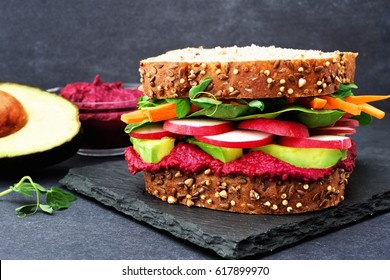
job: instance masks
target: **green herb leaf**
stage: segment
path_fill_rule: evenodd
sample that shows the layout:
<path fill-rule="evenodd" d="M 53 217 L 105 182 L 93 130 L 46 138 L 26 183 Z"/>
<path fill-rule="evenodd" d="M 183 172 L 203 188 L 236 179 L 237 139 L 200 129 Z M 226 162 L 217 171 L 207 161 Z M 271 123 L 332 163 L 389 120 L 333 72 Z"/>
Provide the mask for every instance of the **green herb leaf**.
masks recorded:
<path fill-rule="evenodd" d="M 46 200 L 47 204 L 54 210 L 65 209 L 69 207 L 70 203 L 71 202 L 77 199 L 76 198 L 73 194 L 72 194 L 61 189 L 54 187 L 52 187 L 47 193 Z"/>
<path fill-rule="evenodd" d="M 307 127 L 312 128 L 330 125 L 340 118 L 344 113 L 338 110 L 313 110 L 297 105 L 290 105 L 280 110 L 272 112 L 247 115 L 237 117 L 230 120 L 239 121 L 248 119 L 265 118 L 272 118 L 272 119 L 276 118 L 280 115 L 289 112 L 295 112 L 297 117 L 298 117 L 299 121 L 306 125 Z"/>
<path fill-rule="evenodd" d="M 56 187 L 52 187 L 49 191 L 42 186 L 36 183 L 28 176 L 24 176 L 19 182 L 12 186 L 8 189 L 0 193 L 0 196 L 4 196 L 14 191 L 23 195 L 30 197 L 35 193 L 36 197 L 36 204 L 31 204 L 23 205 L 14 209 L 19 217 L 24 217 L 32 215 L 36 213 L 39 208 L 45 213 L 52 214 L 56 210 L 68 208 L 72 201 L 76 200 L 76 197 L 72 194 Z M 46 195 L 46 200 L 47 204 L 41 204 L 40 201 L 41 201 L 40 196 L 42 195 Z"/>
<path fill-rule="evenodd" d="M 206 109 L 207 109 L 213 106 L 213 105 L 217 105 L 222 104 L 222 101 L 214 99 L 215 98 L 204 97 L 201 97 L 193 99 L 192 98 L 191 102 L 199 107 Z"/>
<path fill-rule="evenodd" d="M 17 212 L 18 217 L 24 217 L 35 214 L 37 210 L 38 205 L 36 204 L 27 204 L 29 205 L 24 205 L 19 207 L 15 209 L 16 214 Z"/>
<path fill-rule="evenodd" d="M 333 92 L 332 96 L 337 98 L 345 100 L 344 99 L 345 97 L 352 96 L 354 95 L 352 91 L 352 89 L 356 89 L 358 88 L 356 84 L 351 83 L 349 84 L 341 84 L 340 83 L 339 88 L 334 94 Z"/>
<path fill-rule="evenodd" d="M 191 104 L 190 100 L 186 98 L 170 98 L 165 100 L 169 103 L 175 103 L 176 105 L 176 109 L 175 109 L 177 117 L 179 118 L 183 118 L 188 114 L 190 110 Z"/>
<path fill-rule="evenodd" d="M 345 112 L 338 110 L 322 110 L 324 111 L 312 110 L 313 113 L 306 111 L 302 111 L 297 114 L 297 116 L 300 122 L 304 124 L 309 128 L 312 128 L 328 126 L 333 124 L 342 117 L 345 113 Z"/>
<path fill-rule="evenodd" d="M 251 110 L 257 110 L 253 108 L 251 108 L 247 105 L 243 104 L 234 104 L 236 105 L 225 103 L 223 103 L 218 105 L 214 105 L 208 108 L 197 111 L 190 115 L 190 117 L 205 116 L 220 119 L 225 119 L 234 120 L 238 117 L 247 114 L 251 112 Z"/>
<path fill-rule="evenodd" d="M 44 204 L 40 204 L 39 206 L 42 211 L 46 213 L 51 214 L 55 211 L 54 210 L 51 206 Z"/>
<path fill-rule="evenodd" d="M 259 100 L 253 100 L 248 103 L 249 107 L 256 108 L 260 109 L 261 111 L 264 110 L 265 105 L 263 104 L 265 103 Z"/>
<path fill-rule="evenodd" d="M 190 89 L 189 94 L 190 99 L 192 99 L 196 98 L 197 95 L 201 93 L 205 90 L 212 80 L 210 77 L 206 77 L 198 84 L 200 85 L 194 86 Z"/>
<path fill-rule="evenodd" d="M 361 114 L 356 116 L 350 117 L 353 119 L 355 119 L 359 121 L 359 125 L 362 126 L 366 126 L 371 124 L 373 119 L 372 116 L 367 114 L 368 113 L 362 112 L 361 113 Z"/>
<path fill-rule="evenodd" d="M 13 185 L 13 186 L 10 187 L 12 190 L 28 197 L 32 197 L 32 195 L 36 193 L 36 189 L 37 190 L 41 193 L 46 193 L 46 189 L 44 188 L 40 185 L 36 183 L 24 182 Z"/>
<path fill-rule="evenodd" d="M 142 121 L 137 123 L 129 124 L 125 127 L 124 131 L 126 132 L 124 133 L 129 133 L 135 129 L 143 126 L 151 122 L 147 119 L 146 119 Z"/>
<path fill-rule="evenodd" d="M 161 99 L 151 98 L 147 96 L 140 96 L 138 99 L 138 109 L 149 107 L 155 107 L 163 103 L 165 103 L 165 100 Z"/>

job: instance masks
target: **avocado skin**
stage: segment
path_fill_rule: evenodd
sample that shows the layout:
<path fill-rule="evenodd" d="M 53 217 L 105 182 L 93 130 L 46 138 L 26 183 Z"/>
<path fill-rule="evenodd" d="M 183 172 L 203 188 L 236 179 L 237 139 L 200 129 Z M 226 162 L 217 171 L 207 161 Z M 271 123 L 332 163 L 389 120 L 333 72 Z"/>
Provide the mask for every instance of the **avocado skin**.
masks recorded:
<path fill-rule="evenodd" d="M 81 140 L 81 132 L 80 132 L 69 141 L 61 145 L 48 150 L 15 157 L 8 157 L 0 159 L 0 177 L 6 177 L 21 176 L 30 175 L 26 173 L 41 171 L 43 169 L 51 166 L 70 158 L 76 154 L 80 146 Z"/>

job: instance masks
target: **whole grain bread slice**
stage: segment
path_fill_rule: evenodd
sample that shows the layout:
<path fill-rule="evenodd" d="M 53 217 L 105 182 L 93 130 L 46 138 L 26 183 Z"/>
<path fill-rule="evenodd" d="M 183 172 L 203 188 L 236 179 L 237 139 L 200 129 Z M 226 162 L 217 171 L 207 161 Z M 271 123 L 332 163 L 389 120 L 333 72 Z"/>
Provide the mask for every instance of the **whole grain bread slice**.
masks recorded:
<path fill-rule="evenodd" d="M 273 181 L 266 179 L 249 177 L 240 175 L 234 176 L 230 175 L 221 177 L 212 174 L 209 169 L 195 174 L 185 174 L 178 170 L 170 169 L 157 172 L 144 172 L 146 191 L 151 194 L 170 204 L 182 204 L 189 207 L 194 206 L 218 210 L 251 214 L 294 214 L 315 211 L 338 205 L 344 198 L 345 189 L 351 172 L 347 172 L 341 168 L 335 168 L 332 174 L 318 181 L 308 182 L 296 179 L 289 181 Z"/>
<path fill-rule="evenodd" d="M 142 89 L 147 96 L 160 99 L 169 98 L 187 98 L 190 87 L 198 85 L 205 77 L 211 77 L 212 81 L 206 90 L 218 99 L 234 99 L 239 98 L 254 99 L 288 97 L 293 98 L 314 96 L 330 94 L 336 91 L 341 83 L 350 83 L 354 81 L 357 53 L 336 51 L 332 52 L 325 52 L 313 50 L 302 50 L 271 47 L 261 47 L 252 45 L 245 47 L 234 47 L 206 49 L 201 47 L 181 49 L 168 52 L 159 56 L 141 60 L 139 70 L 141 77 Z"/>

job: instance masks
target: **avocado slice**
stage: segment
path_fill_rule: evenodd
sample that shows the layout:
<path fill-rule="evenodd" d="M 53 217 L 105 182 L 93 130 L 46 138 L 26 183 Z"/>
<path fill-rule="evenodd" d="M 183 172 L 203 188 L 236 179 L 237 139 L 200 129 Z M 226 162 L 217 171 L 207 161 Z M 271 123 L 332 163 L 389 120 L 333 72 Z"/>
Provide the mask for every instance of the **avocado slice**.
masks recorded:
<path fill-rule="evenodd" d="M 200 141 L 198 141 L 192 138 L 188 138 L 188 142 L 194 144 L 200 148 L 202 150 L 210 155 L 214 158 L 219 160 L 225 163 L 235 160 L 239 158 L 243 155 L 243 149 L 239 148 L 226 148 L 204 143 Z"/>
<path fill-rule="evenodd" d="M 28 171 L 35 170 L 55 164 L 68 158 L 75 154 L 79 148 L 80 132 L 81 125 L 79 120 L 78 109 L 76 106 L 64 98 L 52 93 L 47 92 L 37 88 L 13 83 L 0 83 L 0 90 L 8 93 L 16 98 L 23 106 L 28 116 L 28 121 L 20 130 L 7 136 L 0 138 L 0 168 L 4 175 L 6 171 L 12 173 L 23 173 Z"/>
<path fill-rule="evenodd" d="M 271 144 L 251 149 L 254 150 L 260 150 L 267 154 L 298 167 L 305 168 L 328 168 L 333 166 L 338 163 L 341 158 L 342 160 L 342 153 L 340 150 L 320 148 L 302 148 L 288 147 L 275 144 Z"/>
<path fill-rule="evenodd" d="M 161 161 L 165 156 L 169 155 L 171 151 L 174 147 L 175 139 L 170 137 L 164 137 L 160 139 L 138 139 L 131 136 L 131 141 L 133 145 L 134 150 L 138 153 L 144 162 L 157 163 Z"/>

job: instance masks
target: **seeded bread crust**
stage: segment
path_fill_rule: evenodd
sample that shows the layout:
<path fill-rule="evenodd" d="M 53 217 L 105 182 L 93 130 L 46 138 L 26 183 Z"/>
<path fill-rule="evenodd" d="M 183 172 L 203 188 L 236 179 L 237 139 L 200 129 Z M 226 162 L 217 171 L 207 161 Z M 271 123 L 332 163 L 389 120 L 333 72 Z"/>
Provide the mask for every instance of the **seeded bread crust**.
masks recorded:
<path fill-rule="evenodd" d="M 220 177 L 213 175 L 209 169 L 199 173 L 187 175 L 177 170 L 167 170 L 154 173 L 144 172 L 145 183 L 147 192 L 171 204 L 179 203 L 189 207 L 194 206 L 203 207 L 216 210 L 253 214 L 293 214 L 319 210 L 338 205 L 344 198 L 345 187 L 351 172 L 347 172 L 343 169 L 337 168 L 333 173 L 322 180 L 309 183 L 303 181 L 295 180 L 286 182 L 263 180 L 259 178 L 251 178 L 244 176 L 230 176 Z"/>
<path fill-rule="evenodd" d="M 218 55 L 213 62 L 193 59 L 189 62 L 183 60 L 184 58 L 179 56 L 176 60 L 172 58 L 168 61 L 159 61 L 159 57 L 146 59 L 141 61 L 139 70 L 142 84 L 141 88 L 145 95 L 159 99 L 168 98 L 186 98 L 190 88 L 199 84 L 200 81 L 206 77 L 212 77 L 212 82 L 206 90 L 218 99 L 229 99 L 236 98 L 255 99 L 288 97 L 295 98 L 330 94 L 336 91 L 341 83 L 349 83 L 354 81 L 357 53 L 335 51 L 322 56 L 320 51 L 317 58 L 306 58 L 303 51 L 301 58 L 243 61 L 228 61 L 221 59 L 222 62 L 218 62 Z M 199 48 L 199 53 L 204 49 Z"/>

